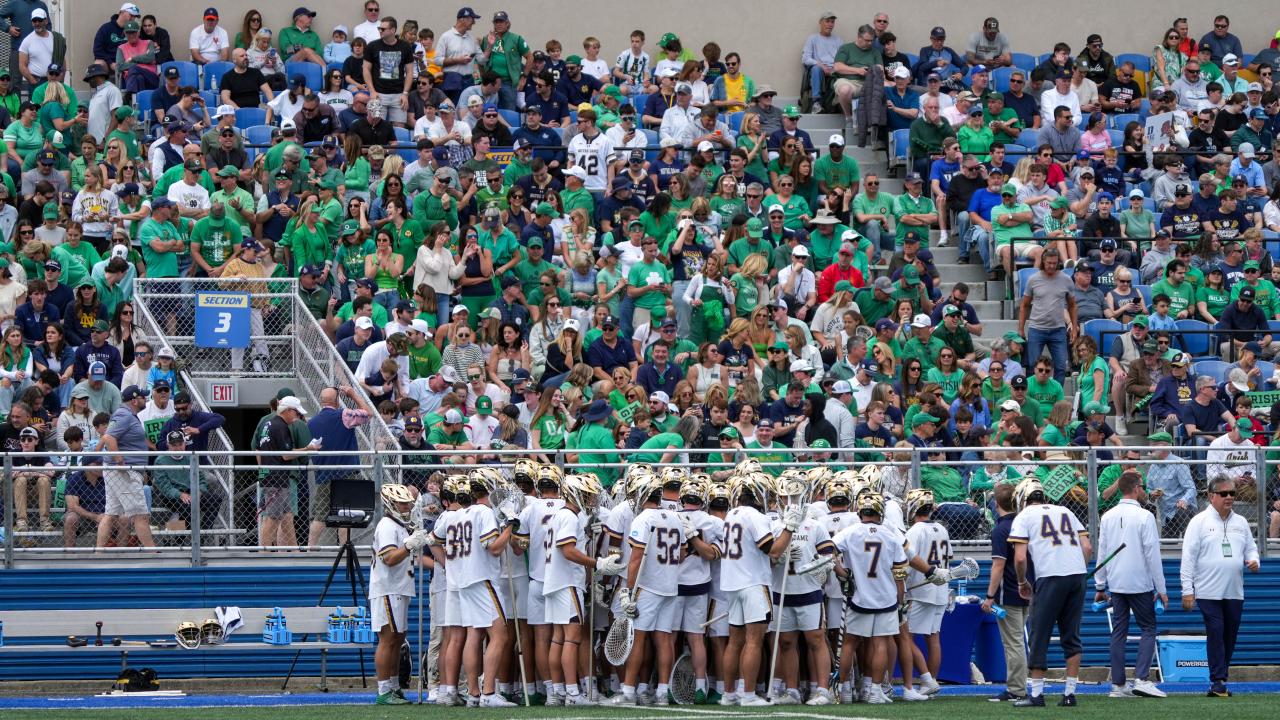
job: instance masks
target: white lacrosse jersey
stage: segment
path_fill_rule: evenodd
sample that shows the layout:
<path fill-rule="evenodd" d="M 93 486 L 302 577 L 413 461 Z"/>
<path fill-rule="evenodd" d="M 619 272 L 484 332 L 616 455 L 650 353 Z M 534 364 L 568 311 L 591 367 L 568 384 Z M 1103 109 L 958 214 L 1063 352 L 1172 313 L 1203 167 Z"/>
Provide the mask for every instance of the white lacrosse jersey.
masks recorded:
<path fill-rule="evenodd" d="M 545 570 L 552 553 L 552 540 L 550 532 L 550 522 L 555 513 L 565 505 L 563 499 L 541 499 L 531 502 L 521 511 L 518 536 L 527 539 L 529 544 L 526 554 L 528 561 L 528 574 L 531 579 L 540 582 L 544 580 Z"/>
<path fill-rule="evenodd" d="M 456 556 L 456 548 L 451 547 L 457 537 L 448 531 L 457 514 L 463 511 L 459 510 L 446 510 L 437 517 L 432 533 L 437 543 L 441 545 L 446 560 L 445 564 L 447 569 L 445 573 L 446 591 L 457 591 L 461 587 L 458 583 L 460 571 L 453 567 L 452 557 Z"/>
<path fill-rule="evenodd" d="M 891 529 L 902 535 L 906 535 L 906 528 L 903 509 L 901 503 L 897 500 L 887 495 L 883 497 L 884 512 L 883 510 L 881 525 Z"/>
<path fill-rule="evenodd" d="M 679 579 L 679 586 L 696 586 L 708 583 L 711 579 L 711 569 L 713 561 L 705 559 L 691 549 L 680 566 Z M 702 510 L 686 510 L 681 513 L 692 520 L 694 525 L 700 532 L 702 541 L 716 548 L 721 547 L 724 525 L 723 521 L 710 515 Z"/>
<path fill-rule="evenodd" d="M 830 510 L 825 500 L 818 500 L 810 503 L 806 509 L 806 516 L 813 518 L 821 518 L 829 514 Z"/>
<path fill-rule="evenodd" d="M 894 530 L 879 524 L 860 522 L 841 531 L 834 541 L 835 546 L 842 555 L 844 566 L 852 572 L 855 588 L 851 603 L 854 610 L 865 612 L 883 611 L 897 606 L 898 600 L 894 570 L 904 568 L 908 561 L 904 545 L 906 540 Z"/>
<path fill-rule="evenodd" d="M 567 147 L 567 154 L 570 165 L 582 168 L 586 174 L 585 188 L 590 191 L 602 191 L 606 189 L 608 181 L 608 166 L 610 158 L 614 152 L 614 142 L 603 132 L 598 132 L 594 138 L 589 139 L 582 133 L 575 135 L 570 141 Z"/>
<path fill-rule="evenodd" d="M 562 549 L 572 545 L 585 554 L 587 548 L 587 527 L 588 519 L 585 514 L 575 513 L 566 507 L 561 507 L 551 518 L 548 531 L 553 545 L 550 559 L 545 570 L 543 592 L 547 595 L 564 588 L 584 588 L 586 580 L 585 567 L 579 564 L 569 561 Z"/>
<path fill-rule="evenodd" d="M 721 577 L 722 577 L 723 555 L 725 546 L 724 535 L 726 524 L 725 519 L 714 515 L 708 514 L 709 521 L 715 525 L 713 532 L 718 551 L 718 558 L 710 563 L 710 575 L 711 589 L 710 596 L 713 600 L 722 601 L 727 597 L 723 588 Z M 713 537 L 704 531 L 704 540 L 711 542 Z"/>
<path fill-rule="evenodd" d="M 820 519 L 828 534 L 833 540 L 834 549 L 834 539 L 843 530 L 851 525 L 859 523 L 858 515 L 846 510 L 834 512 L 829 511 Z M 839 579 L 833 571 L 828 577 L 825 587 L 826 597 L 842 599 L 844 598 Z"/>
<path fill-rule="evenodd" d="M 456 555 L 450 555 L 446 549 L 446 557 L 451 569 L 450 575 L 457 576 L 458 588 L 464 588 L 485 581 L 492 581 L 501 576 L 501 559 L 489 552 L 486 543 L 497 538 L 500 532 L 491 506 L 475 503 L 455 513 L 451 527 L 445 531 L 455 538 Z"/>
<path fill-rule="evenodd" d="M 1008 539 L 1010 543 L 1025 543 L 1038 577 L 1082 575 L 1086 573 L 1086 565 L 1078 537 L 1089 534 L 1074 513 L 1062 506 L 1042 503 L 1027 506 L 1015 517 Z"/>
<path fill-rule="evenodd" d="M 945 527 L 933 521 L 923 521 L 913 524 L 907 533 L 908 558 L 921 557 L 933 568 L 948 568 L 952 554 L 949 533 Z M 947 605 L 949 598 L 949 589 L 947 585 L 926 584 L 908 592 L 909 597 L 922 602 L 939 605 Z M 926 582 L 925 575 L 914 568 L 909 568 L 906 583 L 907 589 Z"/>
<path fill-rule="evenodd" d="M 373 551 L 368 592 L 369 599 L 391 595 L 412 596 L 416 594 L 413 578 L 414 561 L 412 555 L 397 565 L 388 565 L 380 559 L 379 553 L 383 550 L 401 547 L 410 535 L 408 529 L 398 521 L 385 515 L 376 525 L 372 547 Z"/>
<path fill-rule="evenodd" d="M 602 519 L 603 531 L 607 535 L 610 545 L 617 544 L 621 551 L 621 560 L 624 566 L 630 561 L 631 546 L 626 541 L 631 529 L 632 523 L 635 518 L 635 513 L 629 502 L 624 501 L 606 511 Z"/>
<path fill-rule="evenodd" d="M 772 573 L 767 550 L 774 538 L 769 518 L 758 510 L 749 506 L 738 506 L 729 511 L 724 521 L 724 549 L 721 564 L 721 589 L 727 593 L 750 587 L 770 584 Z"/>
<path fill-rule="evenodd" d="M 677 499 L 671 499 L 661 498 L 659 504 L 661 509 L 676 512 L 683 512 L 683 504 Z"/>
<path fill-rule="evenodd" d="M 779 594 L 782 590 L 782 580 L 785 569 L 788 574 L 785 591 L 787 596 L 815 594 L 814 603 L 821 599 L 817 595 L 823 588 L 823 584 L 805 574 L 798 574 L 797 569 L 816 559 L 819 554 L 834 554 L 834 546 L 825 528 L 820 521 L 810 518 L 805 518 L 790 539 L 791 546 L 800 548 L 800 562 L 793 561 L 788 565 L 785 561 L 785 555 L 772 569 L 772 591 Z M 781 533 L 783 529 L 782 523 L 776 523 L 773 529 L 776 535 Z"/>
<path fill-rule="evenodd" d="M 635 587 L 645 589 L 658 595 L 673 596 L 677 594 L 682 551 L 686 542 L 685 532 L 677 514 L 666 509 L 643 509 L 633 521 L 627 542 L 635 552 L 645 553 Z"/>

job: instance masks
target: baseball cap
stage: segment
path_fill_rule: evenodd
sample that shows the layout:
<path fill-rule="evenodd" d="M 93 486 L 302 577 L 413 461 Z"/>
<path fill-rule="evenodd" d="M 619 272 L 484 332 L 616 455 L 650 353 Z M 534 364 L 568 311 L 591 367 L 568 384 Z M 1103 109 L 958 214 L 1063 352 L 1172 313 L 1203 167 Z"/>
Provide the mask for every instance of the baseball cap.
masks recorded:
<path fill-rule="evenodd" d="M 25 438 L 39 438 L 39 432 L 36 428 L 32 427 L 27 427 L 22 429 L 20 433 L 20 437 Z"/>
<path fill-rule="evenodd" d="M 1025 375 L 1019 375 L 1008 381 L 1013 389 L 1023 389 L 1027 388 L 1027 380 Z"/>
<path fill-rule="evenodd" d="M 563 171 L 563 175 L 574 177 L 585 182 L 587 178 L 587 173 L 580 166 L 574 166 Z"/>
<path fill-rule="evenodd" d="M 1003 411 L 1007 411 L 1020 412 L 1021 408 L 1020 404 L 1016 400 L 1008 399 L 1001 403 L 1000 408 Z"/>
<path fill-rule="evenodd" d="M 894 321 L 888 318 L 882 318 L 876 322 L 875 329 L 877 333 L 887 330 L 895 330 L 899 327 Z"/>
<path fill-rule="evenodd" d="M 1236 429 L 1242 433 L 1253 434 L 1253 428 L 1252 421 L 1247 416 L 1243 416 L 1238 418 L 1235 424 Z"/>
<path fill-rule="evenodd" d="M 919 271 L 917 269 L 914 265 L 907 265 L 902 270 L 901 276 L 903 281 L 908 285 L 916 285 L 920 283 Z"/>
<path fill-rule="evenodd" d="M 1239 299 L 1246 300 L 1253 300 L 1255 297 L 1255 292 L 1253 288 L 1249 287 L 1245 287 L 1240 290 L 1238 295 Z"/>
<path fill-rule="evenodd" d="M 353 322 L 356 329 L 372 329 L 374 326 L 372 319 L 366 316 L 360 316 Z"/>
<path fill-rule="evenodd" d="M 1249 111 L 1249 119 L 1267 119 L 1267 116 L 1265 112 L 1262 108 L 1254 108 Z"/>
<path fill-rule="evenodd" d="M 1090 401 L 1084 404 L 1083 408 L 1085 415 L 1098 414 L 1109 414 L 1110 409 L 1106 404 L 1096 401 Z"/>
<path fill-rule="evenodd" d="M 912 429 L 926 423 L 935 423 L 940 422 L 938 418 L 926 412 L 919 412 L 912 418 L 911 423 Z"/>
<path fill-rule="evenodd" d="M 709 141 L 705 140 L 700 142 L 697 146 L 697 151 L 700 152 L 714 151 L 715 145 Z"/>
<path fill-rule="evenodd" d="M 920 313 L 915 315 L 911 323 L 911 327 L 920 329 L 931 328 L 933 325 L 931 318 L 928 314 Z"/>
<path fill-rule="evenodd" d="M 307 415 L 300 398 L 290 395 L 278 400 L 277 407 L 277 412 L 288 410 L 293 410 L 302 415 Z"/>
<path fill-rule="evenodd" d="M 1252 143 L 1244 142 L 1239 145 L 1239 153 L 1241 157 L 1248 158 L 1255 158 L 1255 149 Z"/>
<path fill-rule="evenodd" d="M 1250 82 L 1247 87 L 1246 92 L 1249 93 L 1255 92 L 1262 93 L 1263 91 L 1262 85 L 1258 82 Z M 1252 118 L 1254 114 L 1250 113 L 1250 117 Z M 1262 114 L 1265 116 L 1265 113 Z"/>
<path fill-rule="evenodd" d="M 934 26 L 930 32 L 930 38 L 946 38 L 946 32 L 944 28 L 940 26 Z"/>
<path fill-rule="evenodd" d="M 486 416 L 488 415 L 492 415 L 493 409 L 492 399 L 487 396 L 479 396 L 476 401 L 476 405 L 475 405 L 477 414 Z"/>
<path fill-rule="evenodd" d="M 905 231 L 903 239 L 904 244 L 909 242 L 918 243 L 922 240 L 921 234 L 916 230 L 913 229 Z"/>
<path fill-rule="evenodd" d="M 947 304 L 943 309 L 943 316 L 962 315 L 962 310 L 958 306 L 951 304 Z"/>
<path fill-rule="evenodd" d="M 890 293 L 893 288 L 892 280 L 885 276 L 880 276 L 873 281 L 873 289 L 886 293 Z"/>
<path fill-rule="evenodd" d="M 57 163 L 57 156 L 52 150 L 43 150 L 37 156 L 37 163 L 44 165 L 52 165 Z"/>
<path fill-rule="evenodd" d="M 1225 66 L 1238 66 L 1240 61 L 1236 55 L 1232 53 L 1228 53 L 1222 57 L 1222 64 Z"/>
<path fill-rule="evenodd" d="M 758 421 L 757 425 L 757 429 L 774 429 L 774 425 L 773 421 L 769 418 L 763 418 Z"/>
<path fill-rule="evenodd" d="M 95 362 L 89 365 L 89 377 L 93 380 L 103 380 L 106 376 L 106 367 L 104 363 L 100 362 Z"/>
<path fill-rule="evenodd" d="M 318 14 L 314 11 L 310 10 L 304 6 L 300 6 L 294 10 L 291 17 L 295 19 L 302 15 L 307 15 L 313 18 Z"/>
<path fill-rule="evenodd" d="M 728 425 L 720 430 L 718 434 L 719 438 L 737 439 L 741 436 L 739 432 L 733 425 Z"/>
<path fill-rule="evenodd" d="M 1186 184 L 1179 184 L 1175 187 L 1174 192 L 1175 196 L 1185 196 L 1191 194 L 1190 186 Z"/>
<path fill-rule="evenodd" d="M 746 226 L 748 236 L 754 238 L 763 238 L 763 226 L 758 218 L 752 217 L 747 221 Z"/>
<path fill-rule="evenodd" d="M 130 401 L 138 397 L 145 397 L 149 394 L 147 390 L 131 384 L 122 391 L 121 397 L 124 402 Z"/>
<path fill-rule="evenodd" d="M 1008 342 L 1012 342 L 1024 345 L 1028 344 L 1027 343 L 1026 339 L 1017 332 L 1015 331 L 1008 331 L 1002 337 L 1002 339 Z"/>
<path fill-rule="evenodd" d="M 664 391 L 660 390 L 656 390 L 649 395 L 648 399 L 652 402 L 660 402 L 665 404 L 670 402 L 670 396 Z"/>
<path fill-rule="evenodd" d="M 843 135 L 838 133 L 834 133 L 828 138 L 828 146 L 838 146 L 843 147 L 846 141 Z"/>
<path fill-rule="evenodd" d="M 902 65 L 898 65 L 893 72 L 893 78 L 911 78 L 911 73 L 909 69 Z"/>
<path fill-rule="evenodd" d="M 911 184 L 922 183 L 922 176 L 918 173 L 914 172 L 910 172 L 905 175 L 904 180 L 904 184 L 910 185 Z"/>

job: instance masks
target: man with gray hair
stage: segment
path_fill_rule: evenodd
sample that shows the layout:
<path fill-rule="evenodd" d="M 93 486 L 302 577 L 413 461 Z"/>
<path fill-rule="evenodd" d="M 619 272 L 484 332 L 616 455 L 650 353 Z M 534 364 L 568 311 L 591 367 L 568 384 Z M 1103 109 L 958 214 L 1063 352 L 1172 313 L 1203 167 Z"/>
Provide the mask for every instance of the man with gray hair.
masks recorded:
<path fill-rule="evenodd" d="M 1182 424 L 1186 444 L 1193 446 L 1205 446 L 1210 444 L 1214 434 L 1218 433 L 1223 426 L 1231 428 L 1235 425 L 1235 419 L 1228 408 L 1217 399 L 1217 384 L 1213 376 L 1201 375 L 1195 379 L 1195 393 L 1190 401 L 1182 407 L 1179 419 Z"/>
<path fill-rule="evenodd" d="M 821 14 L 818 26 L 818 31 L 807 38 L 802 51 L 802 63 L 806 70 L 810 92 L 810 106 L 804 108 L 804 112 L 812 112 L 812 105 L 821 102 L 827 76 L 833 74 L 835 57 L 844 41 L 833 32 L 837 17 L 834 12 L 826 11 Z"/>
<path fill-rule="evenodd" d="M 1009 342 L 1000 338 L 992 343 L 990 349 L 990 355 L 977 364 L 976 371 L 983 378 L 989 377 L 989 367 L 992 362 L 1002 363 L 1005 370 L 1005 381 L 1007 382 L 1018 376 L 1025 376 L 1025 370 L 1017 360 L 1013 359 Z"/>

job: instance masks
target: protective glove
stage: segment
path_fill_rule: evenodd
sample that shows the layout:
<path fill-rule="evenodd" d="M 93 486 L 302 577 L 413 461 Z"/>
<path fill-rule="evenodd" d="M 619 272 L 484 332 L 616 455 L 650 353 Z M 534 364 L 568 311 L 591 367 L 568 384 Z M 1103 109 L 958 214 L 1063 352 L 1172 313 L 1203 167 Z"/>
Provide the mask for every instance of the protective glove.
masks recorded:
<path fill-rule="evenodd" d="M 783 513 L 782 518 L 783 524 L 785 529 L 790 532 L 795 532 L 803 520 L 804 516 L 804 510 L 798 505 L 789 505 Z"/>
<path fill-rule="evenodd" d="M 697 528 L 692 518 L 686 514 L 682 514 L 678 516 L 683 527 L 686 540 L 691 540 L 699 536 L 700 532 Z"/>
<path fill-rule="evenodd" d="M 805 568 L 804 573 L 814 581 L 820 583 L 825 583 L 828 573 L 834 565 L 834 556 L 830 555 L 820 556 L 811 563 L 809 567 Z"/>
<path fill-rule="evenodd" d="M 632 619 L 638 618 L 638 613 L 637 604 L 633 596 L 633 592 L 630 588 L 624 587 L 619 590 L 619 608 L 623 615 Z"/>
<path fill-rule="evenodd" d="M 793 567 L 794 567 L 803 561 L 803 550 L 800 545 L 795 542 L 792 542 L 787 549 L 788 556 Z"/>
<path fill-rule="evenodd" d="M 940 586 L 945 585 L 951 580 L 951 573 L 949 569 L 945 568 L 936 568 L 933 574 L 927 578 L 930 583 Z"/>
<path fill-rule="evenodd" d="M 838 576 L 842 595 L 848 598 L 852 598 L 856 589 L 854 580 L 851 573 L 848 573 L 843 576 Z"/>
<path fill-rule="evenodd" d="M 520 521 L 519 518 L 519 513 L 514 510 L 514 507 L 504 502 L 498 509 L 499 523 L 504 526 L 518 526 Z"/>
<path fill-rule="evenodd" d="M 619 555 L 611 554 L 596 560 L 596 574 L 603 576 L 612 576 L 619 575 L 625 570 L 626 566 Z"/>
<path fill-rule="evenodd" d="M 430 534 L 425 530 L 419 529 L 407 538 L 404 543 L 404 547 L 411 552 L 417 552 L 429 542 Z"/>
<path fill-rule="evenodd" d="M 901 625 L 907 622 L 910 605 L 911 601 L 908 599 L 904 599 L 898 606 L 897 612 L 899 625 Z"/>
<path fill-rule="evenodd" d="M 596 520 L 590 523 L 588 527 L 590 533 L 592 537 L 598 537 L 603 531 L 603 525 L 600 521 Z"/>

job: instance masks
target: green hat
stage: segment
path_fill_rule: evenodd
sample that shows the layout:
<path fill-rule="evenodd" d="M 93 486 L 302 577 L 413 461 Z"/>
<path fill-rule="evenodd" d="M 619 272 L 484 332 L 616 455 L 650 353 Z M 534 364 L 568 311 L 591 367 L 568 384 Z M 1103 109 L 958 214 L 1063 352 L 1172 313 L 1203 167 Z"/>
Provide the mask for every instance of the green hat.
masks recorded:
<path fill-rule="evenodd" d="M 834 292 L 851 292 L 855 290 L 852 284 L 849 280 L 840 280 L 834 287 Z"/>
<path fill-rule="evenodd" d="M 923 411 L 916 414 L 911 421 L 911 426 L 913 429 L 918 426 L 929 422 L 935 423 L 940 422 L 938 418 L 926 412 Z"/>
<path fill-rule="evenodd" d="M 627 227 L 628 231 L 637 227 L 643 229 L 644 225 L 639 219 L 634 219 L 628 223 Z"/>
<path fill-rule="evenodd" d="M 718 435 L 722 438 L 739 439 L 741 436 L 738 430 L 731 425 L 730 425 L 719 431 Z"/>
<path fill-rule="evenodd" d="M 1247 416 L 1243 416 L 1238 418 L 1235 425 L 1238 430 L 1244 433 L 1253 434 L 1253 425 L 1251 420 Z"/>
<path fill-rule="evenodd" d="M 799 118 L 802 114 L 799 107 L 793 104 L 785 107 L 783 113 L 784 117 L 793 118 Z"/>
<path fill-rule="evenodd" d="M 359 222 L 353 219 L 349 219 L 344 221 L 341 227 L 341 236 L 345 237 L 356 234 L 359 230 Z"/>
<path fill-rule="evenodd" d="M 565 60 L 565 65 L 575 65 L 582 66 L 582 60 L 581 56 L 575 54 L 568 56 Z"/>
<path fill-rule="evenodd" d="M 0 258 L 0 269 L 6 269 L 10 267 L 10 261 L 5 258 Z"/>
<path fill-rule="evenodd" d="M 959 315 L 963 313 L 960 308 L 951 304 L 947 304 L 943 309 L 943 316 Z"/>
<path fill-rule="evenodd" d="M 1188 364 L 1181 351 L 1173 348 L 1169 348 L 1162 357 L 1162 359 L 1168 362 L 1180 365 L 1184 365 Z"/>
<path fill-rule="evenodd" d="M 136 112 L 133 107 L 126 105 L 122 105 L 113 112 L 118 122 L 130 117 L 136 116 Z"/>
<path fill-rule="evenodd" d="M 917 285 L 920 283 L 919 272 L 917 268 L 913 265 L 908 265 L 902 268 L 902 280 L 908 285 Z"/>
<path fill-rule="evenodd" d="M 986 95 L 987 102 L 994 101 L 1004 101 L 1005 99 L 1003 93 L 996 91 L 992 91 Z"/>
<path fill-rule="evenodd" d="M 1250 260 L 1245 262 L 1242 269 L 1244 270 L 1255 269 L 1260 269 L 1260 263 L 1255 260 Z"/>
<path fill-rule="evenodd" d="M 13 244 L 8 242 L 0 242 L 0 254 L 14 254 L 14 249 Z"/>
<path fill-rule="evenodd" d="M 665 305 L 658 305 L 650 310 L 650 316 L 652 320 L 658 320 L 665 319 L 667 314 Z"/>
<path fill-rule="evenodd" d="M 810 445 L 811 448 L 818 449 L 830 449 L 831 447 L 830 442 L 824 438 L 816 438 Z"/>
<path fill-rule="evenodd" d="M 769 349 L 789 350 L 789 346 L 786 342 L 781 340 L 777 340 L 771 345 Z"/>
<path fill-rule="evenodd" d="M 124 32 L 141 32 L 141 26 L 137 20 L 131 20 L 125 23 Z"/>
<path fill-rule="evenodd" d="M 1159 347 L 1157 341 L 1148 339 L 1142 346 L 1140 351 L 1144 354 L 1150 354 L 1155 355 L 1159 353 Z"/>
<path fill-rule="evenodd" d="M 1007 183 L 1002 186 L 1001 195 L 1012 195 L 1016 197 L 1017 193 L 1017 189 L 1015 185 L 1011 183 Z"/>
<path fill-rule="evenodd" d="M 94 332 L 109 332 L 109 326 L 106 320 L 98 319 L 94 324 L 92 330 Z"/>
<path fill-rule="evenodd" d="M 48 202 L 43 207 L 43 218 L 46 220 L 54 220 L 58 219 L 60 213 L 58 204 L 55 202 Z"/>
<path fill-rule="evenodd" d="M 318 189 L 328 190 L 337 192 L 338 184 L 331 179 L 323 179 L 316 184 Z"/>
<path fill-rule="evenodd" d="M 1002 337 L 1002 339 L 1008 342 L 1013 342 L 1024 345 L 1028 343 L 1025 338 L 1015 331 L 1008 331 Z"/>
<path fill-rule="evenodd" d="M 239 174 L 238 168 L 233 165 L 225 165 L 217 171 L 217 176 L 221 178 L 238 178 Z"/>
<path fill-rule="evenodd" d="M 1143 313 L 1142 315 L 1138 315 L 1131 321 L 1131 325 L 1137 325 L 1145 328 L 1149 326 L 1149 317 Z"/>
<path fill-rule="evenodd" d="M 1106 405 L 1097 401 L 1089 401 L 1084 406 L 1084 410 L 1085 414 L 1109 414 L 1109 407 Z"/>
<path fill-rule="evenodd" d="M 56 130 L 49 130 L 45 135 L 45 140 L 55 148 L 59 149 L 63 149 L 66 147 L 65 136 L 60 132 Z"/>
<path fill-rule="evenodd" d="M 535 209 L 536 216 L 537 215 L 549 217 L 556 217 L 556 212 L 553 206 L 548 202 L 539 202 Z"/>
<path fill-rule="evenodd" d="M 1148 435 L 1146 439 L 1152 442 L 1160 442 L 1172 444 L 1173 439 L 1169 432 L 1162 431 Z"/>
<path fill-rule="evenodd" d="M 1068 200 L 1064 197 L 1059 196 L 1059 197 L 1053 199 L 1050 204 L 1050 208 L 1066 208 L 1070 206 Z"/>
<path fill-rule="evenodd" d="M 479 396 L 476 401 L 476 410 L 477 414 L 486 416 L 492 414 L 493 410 L 492 399 L 487 396 Z"/>
<path fill-rule="evenodd" d="M 284 399 L 285 397 L 294 396 L 295 394 L 294 390 L 288 387 L 282 387 L 277 393 L 275 397 L 277 401 Z"/>
<path fill-rule="evenodd" d="M 532 237 L 527 243 L 526 247 L 531 248 L 538 247 L 536 248 L 542 249 L 544 246 L 542 240 L 536 237 Z"/>
<path fill-rule="evenodd" d="M 609 95 L 614 97 L 621 98 L 623 94 L 619 86 L 610 84 L 606 86 L 602 92 L 606 95 Z"/>
<path fill-rule="evenodd" d="M 91 277 L 85 277 L 78 282 L 75 287 L 77 290 L 82 287 L 91 287 L 96 288 L 96 284 Z"/>
<path fill-rule="evenodd" d="M 763 238 L 763 227 L 761 222 L 758 218 L 752 217 L 747 221 L 746 226 L 748 236 L 754 238 Z"/>
<path fill-rule="evenodd" d="M 678 36 L 671 32 L 667 32 L 662 36 L 658 42 L 658 46 L 665 49 L 672 41 L 679 41 Z"/>

